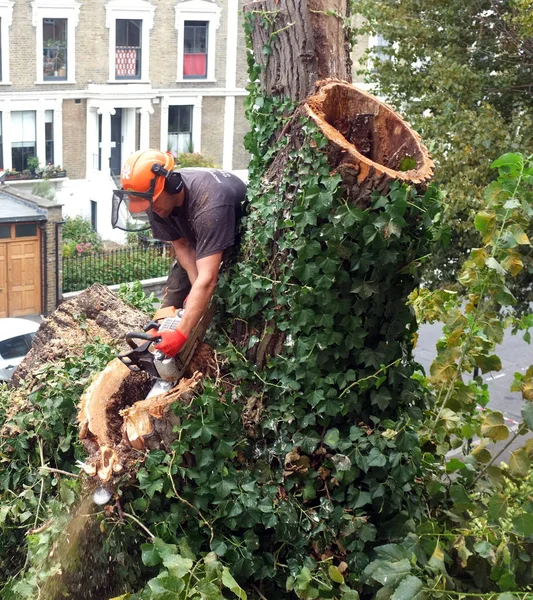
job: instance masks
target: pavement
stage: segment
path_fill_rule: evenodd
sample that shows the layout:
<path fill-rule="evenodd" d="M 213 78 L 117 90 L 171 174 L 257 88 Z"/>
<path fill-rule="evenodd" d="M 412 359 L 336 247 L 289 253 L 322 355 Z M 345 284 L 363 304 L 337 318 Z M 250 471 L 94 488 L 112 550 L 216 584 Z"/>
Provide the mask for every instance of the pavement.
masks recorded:
<path fill-rule="evenodd" d="M 522 334 L 512 335 L 510 331 L 506 331 L 502 344 L 496 347 L 495 353 L 502 360 L 502 369 L 496 373 L 487 373 L 482 376 L 484 381 L 488 386 L 490 400 L 488 404 L 488 408 L 502 413 L 512 436 L 516 431 L 521 420 L 521 408 L 524 401 L 520 393 L 509 391 L 516 372 L 524 373 L 533 363 L 533 346 L 526 343 L 522 338 Z M 421 326 L 419 330 L 419 340 L 415 353 L 415 357 L 428 373 L 431 362 L 436 356 L 436 344 L 442 333 L 442 324 L 433 324 Z M 520 436 L 502 454 L 497 463 L 507 460 L 511 452 L 524 444 L 526 439 L 533 436 L 531 432 L 525 436 Z M 494 444 L 488 448 L 493 454 L 498 452 L 504 448 L 508 440 Z M 459 455 L 463 452 L 459 449 L 449 455 Z"/>

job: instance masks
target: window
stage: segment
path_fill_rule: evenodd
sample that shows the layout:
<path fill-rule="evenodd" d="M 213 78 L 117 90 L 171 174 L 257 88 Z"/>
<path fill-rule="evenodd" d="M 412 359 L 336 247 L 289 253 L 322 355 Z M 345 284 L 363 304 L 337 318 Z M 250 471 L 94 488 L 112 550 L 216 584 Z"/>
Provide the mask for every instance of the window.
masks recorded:
<path fill-rule="evenodd" d="M 67 19 L 57 19 L 43 19 L 43 80 L 67 80 Z"/>
<path fill-rule="evenodd" d="M 208 22 L 194 21 L 186 21 L 184 24 L 184 51 L 183 74 L 184 78 L 207 78 L 207 62 L 208 26 Z"/>
<path fill-rule="evenodd" d="M 9 49 L 10 28 L 12 24 L 12 19 L 14 0 L 0 0 L 0 83 L 4 85 L 10 85 L 10 62 Z"/>
<path fill-rule="evenodd" d="M 30 237 L 37 237 L 37 224 L 15 224 L 15 238 Z"/>
<path fill-rule="evenodd" d="M 216 32 L 219 26 L 221 9 L 215 3 L 204 0 L 189 0 L 184 2 L 177 2 L 175 10 L 176 14 L 175 26 L 177 30 L 178 44 L 177 81 L 202 80 L 215 81 L 215 66 Z"/>
<path fill-rule="evenodd" d="M 0 225 L 0 239 L 9 239 L 11 236 L 11 226 L 9 225 Z"/>
<path fill-rule="evenodd" d="M 27 169 L 27 161 L 29 157 L 37 156 L 36 139 L 36 111 L 13 111 L 11 114 L 11 130 L 12 168 L 18 171 L 22 171 Z"/>
<path fill-rule="evenodd" d="M 176 153 L 189 152 L 193 152 L 192 125 L 193 106 L 187 105 L 182 106 L 169 106 L 168 146 L 168 149 Z"/>
<path fill-rule="evenodd" d="M 45 152 L 46 164 L 54 164 L 54 110 L 45 110 Z"/>
<path fill-rule="evenodd" d="M 109 82 L 120 82 L 135 81 L 148 82 L 149 70 L 149 52 L 150 42 L 149 37 L 150 31 L 153 27 L 156 6 L 147 0 L 110 0 L 105 4 L 106 14 L 106 26 L 109 30 Z"/>
<path fill-rule="evenodd" d="M 141 59 L 142 21 L 137 19 L 116 19 L 116 40 L 115 63 L 115 79 L 141 79 Z"/>
<path fill-rule="evenodd" d="M 91 225 L 94 231 L 97 231 L 97 202 L 92 200 L 90 201 L 91 215 Z"/>
<path fill-rule="evenodd" d="M 31 349 L 32 341 L 34 334 L 28 334 L 26 335 L 22 335 L 11 338 L 0 343 L 0 357 L 6 360 L 25 356 L 29 351 Z"/>
<path fill-rule="evenodd" d="M 37 59 L 36 64 L 36 83 L 75 83 L 75 51 L 76 45 L 75 34 L 79 19 L 79 12 L 81 3 L 75 0 L 33 0 L 31 4 L 32 8 L 32 23 L 36 29 L 35 38 Z"/>

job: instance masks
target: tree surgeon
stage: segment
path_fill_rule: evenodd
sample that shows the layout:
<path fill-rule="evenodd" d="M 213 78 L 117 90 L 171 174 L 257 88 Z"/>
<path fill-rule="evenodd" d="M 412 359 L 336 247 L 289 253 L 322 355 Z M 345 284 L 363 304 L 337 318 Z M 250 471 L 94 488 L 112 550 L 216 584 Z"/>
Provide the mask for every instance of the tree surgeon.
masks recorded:
<path fill-rule="evenodd" d="M 182 319 L 176 330 L 156 333 L 163 338 L 155 347 L 169 356 L 175 356 L 181 349 L 207 309 L 216 286 L 220 265 L 229 261 L 238 240 L 238 229 L 242 206 L 246 193 L 246 185 L 236 176 L 224 170 L 205 168 L 186 168 L 174 171 L 175 161 L 171 154 L 152 149 L 133 153 L 125 162 L 121 175 L 122 190 L 115 190 L 113 202 L 113 225 L 117 226 L 121 205 L 125 204 L 130 214 L 134 216 L 142 212 L 147 213 L 154 238 L 173 243 L 177 259 L 169 274 L 163 300 L 163 306 L 183 307 L 187 300 Z"/>

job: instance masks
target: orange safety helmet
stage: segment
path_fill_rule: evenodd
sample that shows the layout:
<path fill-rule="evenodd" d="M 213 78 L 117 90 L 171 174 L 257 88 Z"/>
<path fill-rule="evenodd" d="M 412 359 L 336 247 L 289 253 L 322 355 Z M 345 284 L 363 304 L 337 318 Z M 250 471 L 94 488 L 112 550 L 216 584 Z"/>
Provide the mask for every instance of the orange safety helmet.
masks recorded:
<path fill-rule="evenodd" d="M 173 171 L 175 162 L 172 155 L 158 150 L 149 149 L 138 151 L 130 155 L 123 166 L 120 179 L 123 190 L 141 193 L 147 193 L 153 188 L 152 201 L 154 201 L 159 197 L 163 190 L 165 185 L 165 177 L 157 175 L 152 169 L 154 164 L 160 164 L 168 171 Z M 129 209 L 130 213 L 135 213 L 144 211 L 147 207 L 147 201 L 142 198 L 138 198 L 130 194 L 129 201 Z"/>

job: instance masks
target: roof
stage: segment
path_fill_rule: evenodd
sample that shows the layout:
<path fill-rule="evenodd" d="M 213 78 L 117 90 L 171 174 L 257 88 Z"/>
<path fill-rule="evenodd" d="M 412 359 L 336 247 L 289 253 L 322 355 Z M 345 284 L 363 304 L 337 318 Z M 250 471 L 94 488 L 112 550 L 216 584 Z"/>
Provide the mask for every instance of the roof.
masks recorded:
<path fill-rule="evenodd" d="M 13 222 L 30 222 L 47 220 L 47 211 L 30 202 L 20 198 L 16 198 L 10 194 L 0 191 L 0 223 Z"/>

